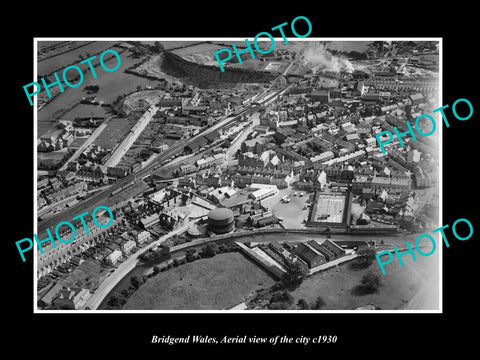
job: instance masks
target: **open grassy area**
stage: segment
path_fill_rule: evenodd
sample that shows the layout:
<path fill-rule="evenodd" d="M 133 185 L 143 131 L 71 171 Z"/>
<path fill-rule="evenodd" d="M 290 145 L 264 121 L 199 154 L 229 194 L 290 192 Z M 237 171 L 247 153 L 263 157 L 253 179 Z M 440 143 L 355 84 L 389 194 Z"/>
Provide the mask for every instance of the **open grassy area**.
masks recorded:
<path fill-rule="evenodd" d="M 102 52 L 109 48 L 113 47 L 116 41 L 95 41 L 85 46 L 73 49 L 70 51 L 54 57 L 39 62 L 38 67 L 38 75 L 45 75 L 55 71 L 61 70 L 71 63 L 79 63 L 83 60 L 78 56 L 83 56 L 83 58 L 87 58 L 87 52 L 91 56 L 99 52 Z M 78 46 L 86 42 L 80 42 L 74 46 Z M 99 61 L 99 55 L 97 58 L 93 61 Z M 61 51 L 67 50 L 67 47 Z M 85 66 L 85 64 L 81 64 L 80 66 Z M 39 42 L 41 45 L 42 41 Z"/>
<path fill-rule="evenodd" d="M 87 117 L 108 117 L 108 108 L 95 105 L 91 105 L 81 104 L 72 109 L 73 110 L 69 112 L 62 117 L 62 120 L 69 120 L 73 121 L 74 119 L 78 117 L 82 118 Z"/>
<path fill-rule="evenodd" d="M 415 263 L 409 254 L 405 255 L 402 259 L 405 265 L 401 267 L 396 258 L 389 264 L 384 266 L 387 274 L 383 275 L 377 262 L 373 262 L 368 268 L 355 267 L 350 263 L 343 264 L 338 268 L 333 268 L 309 277 L 296 289 L 292 293 L 295 299 L 295 303 L 300 299 L 304 299 L 310 304 L 314 303 L 318 296 L 322 297 L 326 304 L 322 310 L 349 310 L 372 303 L 376 304 L 383 310 L 393 310 L 407 308 L 414 310 L 433 310 L 438 309 L 438 251 L 429 257 L 422 257 L 417 254 L 417 259 Z M 379 276 L 383 284 L 377 293 L 366 294 L 358 287 L 363 276 L 370 271 Z M 406 306 L 414 298 L 413 306 Z"/>
<path fill-rule="evenodd" d="M 122 140 L 126 133 L 128 133 L 132 127 L 135 123 L 135 120 L 132 118 L 113 118 L 110 122 L 100 135 L 95 139 L 94 144 L 103 147 L 101 148 L 111 149 L 115 148 L 116 144 Z"/>
<path fill-rule="evenodd" d="M 155 86 L 157 82 L 133 75 L 125 73 L 124 70 L 141 61 L 144 58 L 133 58 L 129 52 L 114 46 L 114 50 L 120 54 L 121 60 L 120 68 L 113 72 L 107 73 L 100 67 L 95 71 L 99 74 L 95 80 L 90 72 L 84 74 L 84 80 L 78 88 L 72 88 L 66 87 L 65 91 L 38 112 L 38 134 L 41 135 L 54 126 L 56 122 L 50 122 L 54 118 L 64 109 L 69 109 L 88 94 L 84 91 L 84 88 L 91 85 L 97 85 L 101 88 L 95 95 L 98 101 L 102 101 L 105 103 L 112 103 L 120 95 L 124 95 L 132 92 L 136 90 L 138 86 L 143 88 L 147 86 Z M 116 65 L 116 58 L 114 57 L 105 61 L 106 66 L 112 68 Z M 65 58 L 66 54 L 54 58 L 56 62 L 63 62 L 68 63 L 69 59 Z M 88 116 L 88 110 L 85 115 L 77 111 L 76 116 Z M 68 112 L 65 116 L 69 117 Z M 87 47 L 81 49 L 87 49 Z"/>
<path fill-rule="evenodd" d="M 144 310 L 159 309 L 166 309 L 180 310 L 184 309 L 201 310 L 215 310 L 228 308 L 239 303 L 251 292 L 260 288 L 270 287 L 275 281 L 262 270 L 239 253 L 223 253 L 209 259 L 203 259 L 188 263 L 161 273 L 151 278 L 134 293 L 125 304 L 124 309 L 140 309 Z"/>

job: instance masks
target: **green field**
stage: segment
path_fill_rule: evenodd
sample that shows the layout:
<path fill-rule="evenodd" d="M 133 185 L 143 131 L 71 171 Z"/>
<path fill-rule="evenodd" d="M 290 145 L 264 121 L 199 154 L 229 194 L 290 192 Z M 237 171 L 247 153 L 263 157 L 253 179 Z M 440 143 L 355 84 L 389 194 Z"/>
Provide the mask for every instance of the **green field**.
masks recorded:
<path fill-rule="evenodd" d="M 182 310 L 186 309 L 197 310 L 217 310 L 229 308 L 241 302 L 248 294 L 257 289 L 272 286 L 275 281 L 262 270 L 239 253 L 223 253 L 209 259 L 202 259 L 162 272 L 151 278 L 130 297 L 123 309 L 160 310 Z"/>
<path fill-rule="evenodd" d="M 116 100 L 118 96 L 124 95 L 136 91 L 137 87 L 155 86 L 158 82 L 122 72 L 143 59 L 141 58 L 133 58 L 130 52 L 120 48 L 114 47 L 114 50 L 120 54 L 121 60 L 121 64 L 119 69 L 113 72 L 106 72 L 100 67 L 95 69 L 98 76 L 95 80 L 90 71 L 84 74 L 84 82 L 77 88 L 73 88 L 65 87 L 65 91 L 38 112 L 38 134 L 39 136 L 55 126 L 56 122 L 51 123 L 51 119 L 56 117 L 58 113 L 64 109 L 69 109 L 84 97 L 89 95 L 83 89 L 88 86 L 93 85 L 97 85 L 101 88 L 95 96 L 99 102 L 110 103 Z M 116 63 L 116 58 L 104 61 L 107 67 L 113 68 Z M 80 117 L 87 116 L 91 109 L 86 109 L 85 115 L 75 110 L 75 115 Z M 66 55 L 62 55 L 54 58 L 57 61 L 62 61 Z M 61 118 L 70 118 L 71 116 L 67 113 Z M 65 59 L 65 64 L 69 61 Z"/>
<path fill-rule="evenodd" d="M 72 121 L 77 117 L 81 118 L 92 117 L 104 117 L 104 118 L 108 117 L 108 108 L 99 106 L 97 105 L 93 105 L 81 104 L 72 109 L 73 110 L 69 112 L 62 117 L 62 120 L 68 120 Z"/>
<path fill-rule="evenodd" d="M 304 299 L 311 305 L 319 296 L 327 303 L 322 310 L 351 310 L 372 303 L 376 304 L 383 310 L 394 310 L 408 308 L 407 304 L 415 296 L 415 301 L 409 309 L 416 310 L 433 310 L 438 309 L 438 251 L 429 257 L 422 257 L 417 254 L 417 262 L 412 261 L 411 255 L 405 255 L 403 259 L 405 266 L 401 267 L 396 258 L 389 264 L 384 266 L 387 274 L 383 275 L 376 260 L 367 268 L 352 267 L 352 263 L 345 263 L 338 268 L 334 268 L 306 278 L 301 285 L 291 293 L 295 299 L 295 303 L 300 299 Z M 379 276 L 383 284 L 376 294 L 364 294 L 358 286 L 364 274 L 371 271 Z"/>
<path fill-rule="evenodd" d="M 107 49 L 112 47 L 118 41 L 96 41 L 92 43 L 85 46 L 80 47 L 71 51 L 61 54 L 39 62 L 38 65 L 38 73 L 40 76 L 44 75 L 49 74 L 56 71 L 61 70 L 67 66 L 74 63 L 79 63 L 83 60 L 79 56 L 83 56 L 83 58 L 87 58 L 87 52 L 91 56 L 96 53 L 101 52 L 100 53 Z M 99 61 L 99 55 L 92 61 Z M 82 64 L 79 66 L 84 66 L 87 64 Z M 41 44 L 42 40 L 38 43 Z M 81 42 L 80 44 L 86 42 Z M 61 73 L 58 75 L 61 76 Z"/>
<path fill-rule="evenodd" d="M 113 118 L 107 126 L 95 140 L 94 144 L 106 149 L 113 149 L 117 143 L 121 141 L 124 137 L 130 130 L 134 124 L 135 120 L 128 118 Z"/>

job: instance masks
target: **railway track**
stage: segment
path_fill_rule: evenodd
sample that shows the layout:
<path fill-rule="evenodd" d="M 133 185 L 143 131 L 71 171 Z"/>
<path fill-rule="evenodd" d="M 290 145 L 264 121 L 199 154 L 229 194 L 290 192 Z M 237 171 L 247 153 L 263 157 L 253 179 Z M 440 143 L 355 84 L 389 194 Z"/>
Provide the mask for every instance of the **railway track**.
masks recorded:
<path fill-rule="evenodd" d="M 119 189 L 129 187 L 144 177 L 160 167 L 165 165 L 164 162 L 173 156 L 180 154 L 184 151 L 185 147 L 192 143 L 199 138 L 227 126 L 236 121 L 243 115 L 253 111 L 267 100 L 270 101 L 275 97 L 286 91 L 293 84 L 291 84 L 273 92 L 271 96 L 266 96 L 261 100 L 257 102 L 240 107 L 235 115 L 218 122 L 211 127 L 201 132 L 194 137 L 184 142 L 180 142 L 159 155 L 152 163 L 135 173 L 129 175 L 123 179 L 91 197 L 86 199 L 67 209 L 39 222 L 37 226 L 37 235 L 62 221 L 69 220 L 93 207 L 109 197 Z"/>

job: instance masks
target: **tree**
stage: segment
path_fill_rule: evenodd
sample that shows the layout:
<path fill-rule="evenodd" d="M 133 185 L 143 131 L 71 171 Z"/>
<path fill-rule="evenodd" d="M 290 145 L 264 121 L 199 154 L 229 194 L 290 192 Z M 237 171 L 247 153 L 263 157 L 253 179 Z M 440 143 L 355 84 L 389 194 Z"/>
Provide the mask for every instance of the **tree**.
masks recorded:
<path fill-rule="evenodd" d="M 131 277 L 130 282 L 132 286 L 136 289 L 138 289 L 144 282 L 144 280 L 142 276 L 135 275 Z"/>
<path fill-rule="evenodd" d="M 361 280 L 361 287 L 366 291 L 370 293 L 375 292 L 376 292 L 381 285 L 381 281 L 378 275 L 377 275 L 372 272 L 369 272 L 363 276 Z"/>
<path fill-rule="evenodd" d="M 170 246 L 166 245 L 162 245 L 160 250 L 160 254 L 162 257 L 166 257 L 166 256 L 170 255 Z"/>
<path fill-rule="evenodd" d="M 147 263 L 153 261 L 154 254 L 150 252 L 146 252 L 142 254 L 139 257 L 140 260 Z"/>
<path fill-rule="evenodd" d="M 300 310 L 306 310 L 310 309 L 310 307 L 306 300 L 304 299 L 300 299 L 297 303 L 297 308 L 298 306 Z"/>
<path fill-rule="evenodd" d="M 308 268 L 304 264 L 299 261 L 292 262 L 294 261 L 287 260 L 285 263 L 286 271 L 282 278 L 283 284 L 287 287 L 294 287 L 299 285 L 308 274 Z"/>
<path fill-rule="evenodd" d="M 312 305 L 312 309 L 318 310 L 325 306 L 326 304 L 322 297 L 320 296 L 319 295 L 315 301 L 316 302 Z"/>
<path fill-rule="evenodd" d="M 287 305 L 292 305 L 294 301 L 294 299 L 290 292 L 286 291 L 281 291 L 283 292 L 275 292 L 272 296 L 270 300 L 270 303 L 274 303 L 283 302 L 289 304 Z"/>
<path fill-rule="evenodd" d="M 195 260 L 196 256 L 196 250 L 194 249 L 188 249 L 186 252 L 186 260 L 187 262 L 191 262 Z"/>
<path fill-rule="evenodd" d="M 208 244 L 202 247 L 202 255 L 205 257 L 212 257 L 216 255 L 218 251 L 218 246 L 214 243 L 208 243 Z"/>
<path fill-rule="evenodd" d="M 122 308 L 126 301 L 120 294 L 116 293 L 114 293 L 109 299 L 107 303 L 108 307 L 112 309 L 118 309 Z"/>
<path fill-rule="evenodd" d="M 285 310 L 290 308 L 289 304 L 285 302 L 276 302 L 268 305 L 268 309 L 273 310 Z"/>
<path fill-rule="evenodd" d="M 124 289 L 121 291 L 121 295 L 125 298 L 127 298 L 131 296 L 132 292 L 132 290 L 130 289 Z"/>
<path fill-rule="evenodd" d="M 161 53 L 164 48 L 159 41 L 155 41 L 154 44 L 154 48 L 157 53 Z"/>
<path fill-rule="evenodd" d="M 231 145 L 231 141 L 227 139 L 227 140 L 224 141 L 222 145 L 222 148 L 229 148 Z"/>
<path fill-rule="evenodd" d="M 367 248 L 363 248 L 356 253 L 359 255 L 358 260 L 360 263 L 367 264 L 371 264 L 375 258 L 376 254 L 376 252 L 374 248 L 370 247 L 365 247 Z"/>

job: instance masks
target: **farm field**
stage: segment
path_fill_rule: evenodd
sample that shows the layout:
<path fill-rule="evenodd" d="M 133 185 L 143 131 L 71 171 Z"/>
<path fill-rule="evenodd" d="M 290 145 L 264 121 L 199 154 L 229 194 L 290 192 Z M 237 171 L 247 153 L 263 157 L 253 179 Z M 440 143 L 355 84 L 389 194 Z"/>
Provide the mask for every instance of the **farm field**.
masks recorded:
<path fill-rule="evenodd" d="M 74 108 L 69 112 L 62 117 L 62 120 L 68 120 L 72 121 L 78 117 L 82 118 L 87 117 L 106 117 L 110 116 L 106 113 L 110 110 L 109 109 L 101 106 L 96 105 L 92 105 L 80 104 Z"/>
<path fill-rule="evenodd" d="M 83 60 L 78 56 L 83 56 L 84 59 L 88 58 L 87 53 L 91 56 L 99 52 L 101 53 L 105 50 L 114 46 L 118 41 L 96 41 L 90 44 L 60 55 L 45 60 L 38 63 L 38 75 L 41 76 L 49 74 L 56 71 L 63 70 L 67 66 L 73 63 L 79 63 Z M 92 64 L 98 63 L 100 54 L 98 54 L 96 59 L 92 60 Z M 82 68 L 88 68 L 88 64 L 84 64 L 76 65 Z M 118 52 L 119 48 L 113 49 Z"/>
<path fill-rule="evenodd" d="M 89 95 L 83 89 L 88 85 L 98 85 L 101 89 L 94 95 L 99 102 L 112 103 L 119 96 L 131 93 L 137 90 L 137 87 L 145 88 L 147 86 L 155 86 L 157 82 L 130 74 L 124 73 L 123 70 L 142 60 L 142 58 L 134 58 L 130 56 L 128 51 L 120 52 L 124 49 L 118 49 L 122 61 L 120 68 L 113 72 L 107 73 L 101 69 L 97 72 L 98 78 L 94 79 L 90 72 L 86 73 L 82 85 L 77 88 L 65 88 L 65 92 L 61 94 L 41 109 L 38 113 L 38 134 L 39 136 L 54 126 L 56 122 L 51 121 L 61 110 L 70 108 L 84 97 Z M 116 58 L 105 61 L 106 66 L 112 68 L 115 66 Z M 64 116 L 70 117 L 67 112 Z M 80 113 L 75 114 L 81 117 Z"/>
<path fill-rule="evenodd" d="M 295 299 L 295 303 L 302 298 L 312 305 L 319 295 L 327 304 L 321 310 L 352 310 L 358 307 L 373 303 L 377 305 L 383 310 L 399 310 L 407 308 L 410 301 L 415 297 L 416 305 L 412 310 L 437 310 L 439 305 L 438 292 L 438 251 L 428 257 L 417 256 L 417 261 L 413 262 L 411 255 L 405 255 L 402 259 L 405 267 L 401 267 L 397 259 L 385 266 L 386 275 L 383 275 L 376 259 L 369 267 L 365 268 L 352 266 L 352 262 L 346 263 L 339 266 L 319 273 L 305 279 L 301 285 L 291 293 Z M 380 277 L 382 284 L 377 293 L 365 294 L 358 286 L 363 276 L 370 271 Z"/>
<path fill-rule="evenodd" d="M 251 292 L 257 289 L 272 286 L 275 281 L 261 269 L 247 259 L 241 253 L 223 253 L 209 259 L 200 259 L 160 273 L 150 279 L 138 289 L 126 303 L 123 309 L 136 309 L 149 310 L 153 309 L 176 310 L 190 309 L 195 310 L 217 310 L 229 308 L 239 303 Z"/>
<path fill-rule="evenodd" d="M 105 149 L 113 149 L 115 146 L 131 128 L 135 122 L 133 119 L 125 118 L 113 118 L 107 126 L 97 138 L 95 139 L 94 144 L 100 146 Z"/>
<path fill-rule="evenodd" d="M 48 152 L 37 152 L 37 158 L 38 164 L 42 163 L 46 164 L 50 164 L 52 165 L 57 163 L 60 162 L 65 155 L 66 153 L 66 149 L 61 149 L 63 150 Z"/>

